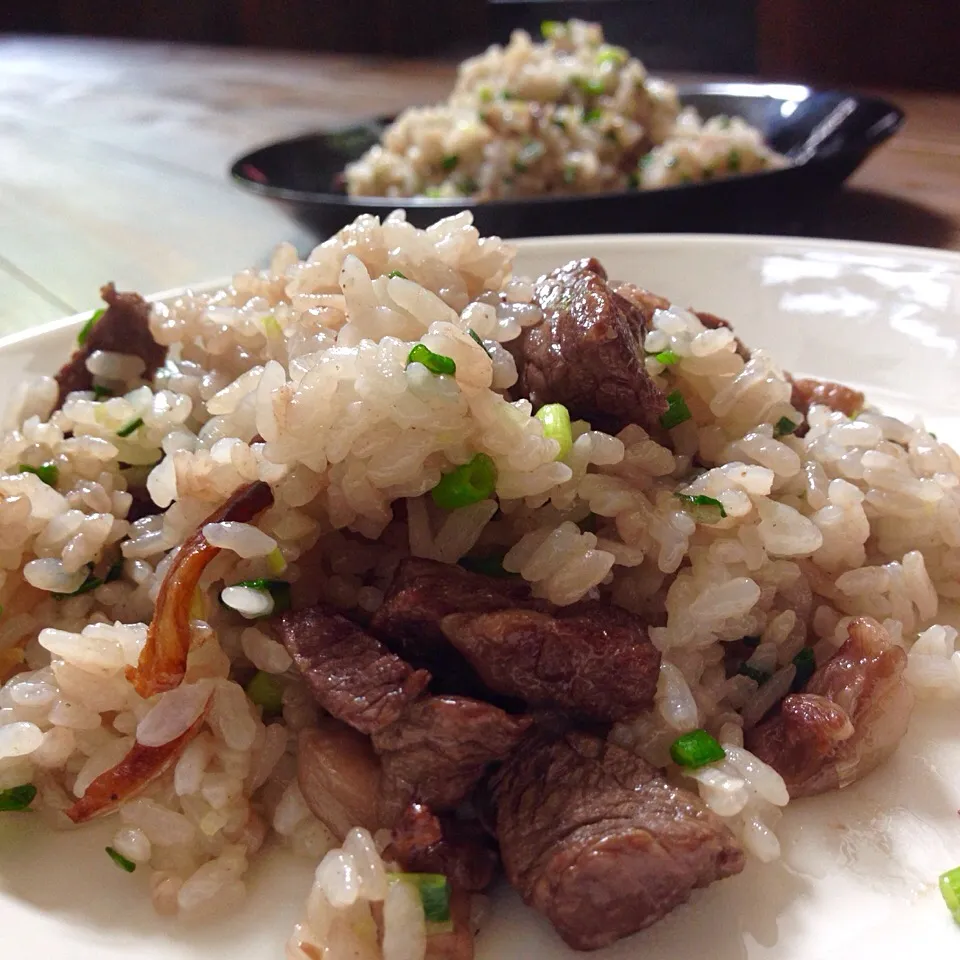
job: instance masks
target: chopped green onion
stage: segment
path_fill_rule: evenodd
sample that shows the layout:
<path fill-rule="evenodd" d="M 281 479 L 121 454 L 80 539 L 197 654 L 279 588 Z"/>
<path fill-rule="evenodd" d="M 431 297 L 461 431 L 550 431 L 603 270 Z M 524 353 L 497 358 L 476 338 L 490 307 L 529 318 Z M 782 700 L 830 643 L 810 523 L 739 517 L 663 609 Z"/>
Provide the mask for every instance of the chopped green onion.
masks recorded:
<path fill-rule="evenodd" d="M 795 656 L 792 661 L 796 668 L 796 672 L 791 689 L 795 693 L 804 688 L 816 670 L 816 662 L 813 648 L 808 646 L 801 649 Z"/>
<path fill-rule="evenodd" d="M 738 671 L 739 674 L 746 676 L 756 681 L 758 685 L 763 685 L 771 678 L 771 674 L 765 671 L 753 667 L 746 663 L 743 663 Z"/>
<path fill-rule="evenodd" d="M 114 396 L 111 390 L 105 387 L 95 384 L 92 387 L 92 391 L 94 395 L 94 399 L 97 401 Z"/>
<path fill-rule="evenodd" d="M 408 279 L 401 271 L 397 270 L 392 270 L 387 275 L 388 278 L 395 278 Z"/>
<path fill-rule="evenodd" d="M 446 923 L 450 921 L 450 886 L 447 877 L 441 874 L 419 873 L 387 873 L 388 881 L 392 883 L 399 882 L 409 883 L 415 886 L 420 896 L 423 907 L 425 920 L 429 923 Z"/>
<path fill-rule="evenodd" d="M 494 96 L 492 88 L 488 86 L 482 86 L 478 91 L 481 102 L 491 102 Z"/>
<path fill-rule="evenodd" d="M 563 404 L 555 403 L 545 405 L 538 410 L 535 416 L 543 425 L 543 436 L 558 442 L 559 448 L 556 460 L 562 460 L 567 454 L 572 446 L 573 440 L 569 412 Z"/>
<path fill-rule="evenodd" d="M 960 923 L 960 866 L 943 873 L 939 878 L 939 888 L 944 901 L 951 913 L 955 922 Z"/>
<path fill-rule="evenodd" d="M 552 39 L 562 32 L 564 28 L 564 22 L 555 20 L 543 20 L 540 26 L 541 35 L 545 41 Z"/>
<path fill-rule="evenodd" d="M 279 547 L 275 547 L 266 557 L 266 562 L 268 569 L 272 574 L 277 575 L 283 573 L 287 566 L 286 561 Z"/>
<path fill-rule="evenodd" d="M 28 783 L 0 791 L 0 812 L 16 812 L 26 810 L 37 795 L 37 788 L 32 784 Z"/>
<path fill-rule="evenodd" d="M 639 188 L 640 184 L 640 179 L 638 171 L 631 171 L 628 175 L 627 179 L 629 188 L 634 190 Z"/>
<path fill-rule="evenodd" d="M 538 141 L 529 141 L 519 150 L 514 161 L 514 169 L 518 172 L 522 173 L 527 171 L 530 165 L 534 163 L 544 155 L 545 149 L 542 143 Z"/>
<path fill-rule="evenodd" d="M 462 194 L 466 196 L 470 196 L 476 193 L 479 188 L 477 180 L 471 177 L 464 177 L 460 184 L 459 188 Z"/>
<path fill-rule="evenodd" d="M 650 165 L 651 161 L 652 163 L 653 155 L 651 151 L 640 158 L 638 162 L 638 168 L 643 169 Z"/>
<path fill-rule="evenodd" d="M 599 108 L 595 107 L 589 109 L 584 112 L 583 119 L 584 123 L 591 123 L 600 119 L 603 115 L 603 110 Z"/>
<path fill-rule="evenodd" d="M 605 82 L 601 79 L 595 79 L 578 76 L 573 78 L 574 85 L 583 93 L 587 96 L 599 96 L 605 93 Z"/>
<path fill-rule="evenodd" d="M 279 338 L 283 338 L 283 331 L 279 323 L 273 314 L 269 314 L 263 319 L 265 335 L 275 340 Z"/>
<path fill-rule="evenodd" d="M 245 688 L 247 695 L 254 704 L 263 708 L 264 713 L 276 715 L 282 713 L 282 704 L 283 684 L 278 676 L 262 671 L 257 671 Z"/>
<path fill-rule="evenodd" d="M 116 865 L 130 874 L 136 870 L 136 864 L 121 854 L 112 847 L 109 846 L 104 849 Z"/>
<path fill-rule="evenodd" d="M 499 96 L 501 100 L 509 101 L 518 99 L 517 95 L 508 90 L 502 90 Z"/>
<path fill-rule="evenodd" d="M 670 754 L 675 763 L 686 768 L 694 769 L 725 758 L 725 751 L 716 739 L 703 729 L 699 729 L 680 735 L 670 747 Z"/>
<path fill-rule="evenodd" d="M 565 164 L 563 171 L 563 182 L 566 184 L 572 184 L 575 182 L 577 174 L 577 169 L 575 165 L 571 164 Z"/>
<path fill-rule="evenodd" d="M 743 644 L 749 648 L 756 648 L 761 643 L 761 636 L 744 636 L 741 641 Z"/>
<path fill-rule="evenodd" d="M 798 424 L 786 417 L 781 417 L 776 424 L 774 428 L 774 436 L 778 437 L 791 434 L 798 428 Z"/>
<path fill-rule="evenodd" d="M 473 328 L 468 328 L 467 332 L 470 337 L 481 347 L 488 356 L 490 356 L 490 352 L 487 349 L 483 341 Z"/>
<path fill-rule="evenodd" d="M 424 189 L 424 196 L 431 198 L 438 198 L 441 196 L 441 192 L 440 187 L 436 186 L 429 186 Z"/>
<path fill-rule="evenodd" d="M 264 578 L 257 578 L 238 582 L 232 586 L 243 587 L 268 592 L 274 600 L 274 607 L 272 613 L 278 613 L 289 609 L 291 605 L 291 588 L 290 583 L 286 581 Z"/>
<path fill-rule="evenodd" d="M 55 488 L 59 477 L 59 468 L 54 462 L 49 462 L 37 467 L 22 463 L 19 466 L 19 472 L 26 472 L 34 474 L 45 484 Z"/>
<path fill-rule="evenodd" d="M 627 59 L 627 54 L 622 48 L 614 47 L 609 47 L 600 51 L 597 56 L 597 64 L 602 65 L 609 63 L 616 65 L 624 63 Z"/>
<path fill-rule="evenodd" d="M 109 583 L 121 578 L 123 574 L 124 564 L 124 558 L 121 556 L 111 565 L 103 579 L 105 583 Z"/>
<path fill-rule="evenodd" d="M 726 511 L 721 501 L 710 496 L 699 494 L 694 495 L 677 493 L 676 497 L 683 502 L 684 506 L 689 508 L 695 520 L 705 523 L 715 523 L 727 517 Z"/>
<path fill-rule="evenodd" d="M 106 311 L 106 308 L 100 308 L 92 313 L 78 333 L 77 338 L 77 342 L 78 346 L 83 347 L 94 327 Z"/>
<path fill-rule="evenodd" d="M 443 157 L 441 161 L 441 165 L 444 171 L 450 172 L 454 170 L 458 164 L 459 160 L 459 156 L 455 154 L 450 154 Z"/>
<path fill-rule="evenodd" d="M 670 349 L 667 349 L 654 355 L 654 358 L 659 362 L 665 366 L 669 366 L 677 364 L 680 358 L 677 353 Z"/>
<path fill-rule="evenodd" d="M 732 172 L 738 172 L 741 168 L 741 156 L 738 150 L 734 149 L 731 149 L 728 155 L 727 164 L 728 169 Z"/>
<path fill-rule="evenodd" d="M 659 422 L 664 429 L 671 429 L 691 419 L 692 415 L 680 391 L 675 391 L 667 396 L 668 408 L 659 418 Z"/>
<path fill-rule="evenodd" d="M 436 375 L 454 375 L 456 371 L 456 363 L 452 358 L 435 353 L 423 344 L 417 344 L 411 350 L 408 356 L 406 365 L 409 366 L 413 363 L 419 363 L 425 367 L 432 373 Z"/>
<path fill-rule="evenodd" d="M 78 596 L 91 591 L 103 585 L 105 581 L 101 578 L 93 576 L 92 572 L 89 572 L 90 568 L 88 566 L 88 574 L 86 579 L 77 589 L 70 593 L 51 593 L 55 599 L 63 599 L 69 597 Z"/>
<path fill-rule="evenodd" d="M 125 438 L 131 435 L 142 426 L 144 425 L 144 421 L 142 418 L 138 417 L 121 427 L 117 432 L 117 437 Z"/>
<path fill-rule="evenodd" d="M 459 466 L 443 476 L 431 492 L 434 502 L 444 510 L 454 510 L 486 499 L 493 495 L 496 487 L 497 471 L 494 461 L 485 453 L 478 453 L 467 463 Z"/>
<path fill-rule="evenodd" d="M 476 573 L 498 578 L 511 578 L 519 575 L 505 570 L 503 566 L 504 550 L 483 556 L 464 556 L 458 561 L 458 565 L 467 570 Z"/>

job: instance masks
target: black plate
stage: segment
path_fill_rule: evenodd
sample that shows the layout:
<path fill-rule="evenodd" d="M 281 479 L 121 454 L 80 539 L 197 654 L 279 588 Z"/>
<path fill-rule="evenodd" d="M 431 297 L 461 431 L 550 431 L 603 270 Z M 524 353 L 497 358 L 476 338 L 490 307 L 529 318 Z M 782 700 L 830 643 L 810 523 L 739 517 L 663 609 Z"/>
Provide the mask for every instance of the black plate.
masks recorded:
<path fill-rule="evenodd" d="M 679 85 L 682 104 L 694 106 L 704 118 L 718 114 L 739 115 L 761 130 L 772 147 L 794 161 L 788 168 L 654 190 L 607 194 L 538 197 L 477 203 L 466 200 L 354 198 L 333 191 L 336 174 L 378 140 L 389 118 L 381 118 L 331 131 L 311 134 L 266 145 L 234 161 L 230 174 L 240 185 L 285 207 L 296 219 L 320 235 L 328 236 L 363 212 L 385 217 L 394 208 L 405 207 L 408 219 L 420 228 L 462 208 L 471 208 L 480 233 L 510 237 L 589 233 L 714 231 L 745 232 L 785 231 L 845 180 L 876 146 L 895 133 L 905 118 L 901 110 L 884 100 L 833 91 L 822 93 L 800 85 L 735 82 Z"/>

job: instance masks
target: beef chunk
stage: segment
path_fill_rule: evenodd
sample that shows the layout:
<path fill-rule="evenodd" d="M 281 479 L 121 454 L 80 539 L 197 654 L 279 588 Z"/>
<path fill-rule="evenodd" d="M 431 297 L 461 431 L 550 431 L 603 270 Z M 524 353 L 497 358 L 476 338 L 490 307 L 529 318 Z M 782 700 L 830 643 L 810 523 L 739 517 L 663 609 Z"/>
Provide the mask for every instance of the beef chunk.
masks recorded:
<path fill-rule="evenodd" d="M 842 384 L 809 378 L 796 379 L 787 375 L 792 387 L 791 404 L 806 417 L 811 406 L 815 404 L 824 405 L 835 411 L 841 412 L 851 418 L 863 409 L 865 402 L 864 394 Z"/>
<path fill-rule="evenodd" d="M 383 603 L 373 616 L 370 628 L 403 657 L 416 661 L 444 661 L 449 656 L 450 646 L 440 626 L 443 617 L 455 613 L 480 613 L 511 607 L 534 605 L 528 586 L 524 581 L 492 577 L 468 571 L 458 566 L 431 560 L 413 558 L 402 561 Z"/>
<path fill-rule="evenodd" d="M 498 861 L 498 857 L 489 837 L 475 821 L 460 820 L 450 817 L 438 818 L 425 804 L 411 803 L 403 812 L 392 830 L 391 843 L 385 854 L 386 858 L 397 860 L 406 872 L 444 874 L 452 885 L 468 891 L 478 892 L 487 888 L 492 882 Z"/>
<path fill-rule="evenodd" d="M 362 733 L 371 734 L 394 723 L 427 686 L 430 676 L 424 671 L 415 671 L 402 660 L 385 649 L 381 643 L 341 615 L 321 605 L 286 613 L 276 620 L 278 634 L 310 688 L 319 705 L 331 714 Z"/>
<path fill-rule="evenodd" d="M 497 834 L 507 876 L 527 903 L 548 917 L 565 941 L 577 950 L 596 949 L 646 927 L 689 898 L 692 890 L 739 872 L 745 863 L 742 851 L 728 828 L 691 793 L 668 784 L 650 764 L 624 749 L 583 733 L 570 733 L 556 740 L 536 739 L 516 752 L 493 779 Z"/>
<path fill-rule="evenodd" d="M 383 822 L 391 824 L 412 799 L 421 802 L 440 812 L 455 809 L 473 789 L 491 763 L 501 760 L 514 749 L 530 726 L 530 718 L 511 716 L 494 705 L 464 697 L 428 697 L 412 705 L 398 722 L 374 734 L 373 743 L 382 763 L 381 804 Z"/>
<path fill-rule="evenodd" d="M 602 266 L 594 259 L 572 261 L 538 280 L 534 297 L 544 314 L 542 322 L 525 328 L 519 337 L 507 345 L 516 359 L 518 374 L 517 394 L 529 399 L 535 408 L 554 401 L 566 405 L 572 418 L 588 420 L 594 427 L 615 433 L 631 422 L 656 431 L 660 415 L 667 410 L 667 399 L 647 374 L 644 366 L 643 339 L 650 325 L 653 310 L 642 308 L 611 289 Z"/>
<path fill-rule="evenodd" d="M 652 705 L 659 675 L 660 653 L 653 645 L 641 620 L 625 610 L 602 603 L 585 603 L 550 614 L 529 610 L 511 609 L 481 614 L 455 614 L 443 619 L 443 630 L 489 688 L 539 706 L 555 707 L 592 720 L 613 721 L 635 715 Z"/>
<path fill-rule="evenodd" d="M 896 749 L 906 730 L 914 698 L 903 676 L 907 660 L 905 651 L 894 643 L 877 621 L 862 616 L 850 623 L 847 640 L 834 656 L 815 672 L 803 693 L 786 697 L 777 713 L 747 733 L 746 747 L 777 770 L 784 779 L 791 797 L 806 796 L 845 786 L 870 772 Z"/>
<path fill-rule="evenodd" d="M 107 305 L 106 310 L 90 331 L 86 341 L 60 370 L 56 377 L 59 389 L 57 404 L 59 410 L 69 392 L 93 389 L 93 377 L 86 368 L 86 360 L 95 351 L 109 351 L 140 356 L 146 367 L 144 378 L 150 380 L 164 361 L 167 349 L 154 340 L 149 329 L 150 304 L 137 293 L 120 293 L 111 282 L 100 289 L 101 297 Z"/>

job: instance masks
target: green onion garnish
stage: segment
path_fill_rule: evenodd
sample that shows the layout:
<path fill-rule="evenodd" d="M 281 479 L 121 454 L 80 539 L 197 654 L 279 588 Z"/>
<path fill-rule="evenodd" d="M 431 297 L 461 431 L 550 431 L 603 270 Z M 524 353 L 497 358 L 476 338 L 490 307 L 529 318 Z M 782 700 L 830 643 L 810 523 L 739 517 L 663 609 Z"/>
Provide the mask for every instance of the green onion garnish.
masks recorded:
<path fill-rule="evenodd" d="M 654 355 L 654 358 L 659 362 L 665 366 L 669 366 L 674 365 L 679 362 L 680 358 L 677 353 L 670 349 L 666 349 Z"/>
<path fill-rule="evenodd" d="M 481 102 L 491 102 L 494 96 L 493 91 L 489 86 L 482 86 L 478 91 Z"/>
<path fill-rule="evenodd" d="M 111 390 L 105 387 L 95 384 L 92 387 L 92 391 L 94 395 L 94 399 L 97 401 L 114 396 Z"/>
<path fill-rule="evenodd" d="M 55 488 L 59 477 L 59 468 L 54 462 L 49 462 L 37 467 L 22 463 L 19 466 L 19 472 L 26 472 L 34 474 L 44 483 Z"/>
<path fill-rule="evenodd" d="M 566 184 L 571 184 L 575 182 L 577 173 L 577 167 L 571 164 L 566 164 L 563 169 L 563 182 Z"/>
<path fill-rule="evenodd" d="M 488 356 L 490 356 L 490 353 L 483 342 L 482 338 L 477 334 L 473 328 L 468 328 L 467 332 L 470 337 L 481 347 Z"/>
<path fill-rule="evenodd" d="M 279 547 L 275 547 L 265 558 L 269 572 L 275 575 L 282 574 L 288 565 Z"/>
<path fill-rule="evenodd" d="M 441 161 L 441 165 L 444 171 L 449 172 L 453 171 L 458 164 L 460 156 L 453 154 L 443 156 Z"/>
<path fill-rule="evenodd" d="M 770 673 L 753 667 L 746 663 L 743 663 L 738 671 L 739 674 L 746 676 L 755 681 L 758 685 L 762 685 L 768 681 L 771 677 Z"/>
<path fill-rule="evenodd" d="M 94 311 L 77 334 L 77 342 L 78 346 L 83 347 L 87 340 L 95 325 L 106 312 L 106 308 L 101 308 Z"/>
<path fill-rule="evenodd" d="M 123 574 L 124 564 L 124 559 L 121 555 L 109 568 L 104 578 L 104 583 L 109 583 L 121 578 Z"/>
<path fill-rule="evenodd" d="M 436 186 L 429 186 L 424 189 L 424 196 L 431 198 L 441 198 L 441 192 L 440 187 Z"/>
<path fill-rule="evenodd" d="M 138 417 L 124 425 L 117 431 L 117 437 L 125 438 L 129 436 L 145 424 L 143 418 Z"/>
<path fill-rule="evenodd" d="M 94 576 L 88 566 L 88 574 L 85 580 L 77 589 L 70 593 L 52 593 L 53 597 L 58 600 L 70 597 L 82 595 L 95 589 L 103 585 L 104 579 Z"/>
<path fill-rule="evenodd" d="M 943 873 L 939 878 L 939 888 L 944 901 L 951 913 L 955 922 L 960 923 L 960 866 Z"/>
<path fill-rule="evenodd" d="M 628 175 L 627 179 L 629 188 L 634 190 L 639 188 L 640 184 L 640 179 L 638 171 L 631 171 Z"/>
<path fill-rule="evenodd" d="M 573 83 L 583 93 L 588 96 L 601 96 L 605 91 L 605 84 L 603 80 L 583 77 L 573 77 Z"/>
<path fill-rule="evenodd" d="M 500 94 L 500 99 L 507 101 L 518 99 L 517 95 L 508 90 L 503 90 Z"/>
<path fill-rule="evenodd" d="M 597 56 L 597 64 L 602 65 L 608 63 L 616 65 L 622 64 L 626 61 L 627 57 L 626 53 L 623 49 L 615 47 L 610 47 L 601 51 Z"/>
<path fill-rule="evenodd" d="M 458 565 L 471 572 L 498 578 L 511 578 L 519 575 L 505 570 L 503 566 L 503 558 L 506 553 L 502 551 L 482 556 L 464 556 L 458 561 Z"/>
<path fill-rule="evenodd" d="M 477 180 L 471 177 L 464 177 L 460 184 L 459 188 L 462 194 L 466 196 L 470 196 L 476 193 L 479 188 L 479 185 Z"/>
<path fill-rule="evenodd" d="M 109 846 L 104 849 L 116 865 L 130 874 L 136 870 L 136 864 L 121 854 L 112 847 Z"/>
<path fill-rule="evenodd" d="M 741 156 L 738 150 L 733 149 L 728 153 L 727 165 L 730 172 L 738 172 L 741 168 Z"/>
<path fill-rule="evenodd" d="M 794 693 L 804 688 L 816 670 L 816 662 L 814 652 L 812 647 L 808 646 L 801 649 L 795 656 L 792 661 L 796 668 L 796 674 L 791 689 Z"/>
<path fill-rule="evenodd" d="M 699 729 L 680 735 L 670 747 L 670 754 L 675 763 L 686 768 L 694 769 L 716 761 L 724 759 L 726 755 L 724 750 L 716 739 L 703 729 Z"/>
<path fill-rule="evenodd" d="M 444 510 L 454 510 L 489 498 L 495 492 L 497 477 L 497 469 L 493 460 L 485 453 L 478 453 L 467 463 L 459 466 L 443 476 L 431 492 L 434 502 Z"/>
<path fill-rule="evenodd" d="M 535 416 L 543 425 L 543 436 L 557 441 L 560 449 L 555 459 L 562 460 L 567 454 L 572 446 L 573 440 L 569 412 L 563 404 L 555 403 L 545 405 L 538 410 Z"/>
<path fill-rule="evenodd" d="M 37 788 L 32 784 L 24 784 L 0 791 L 0 812 L 16 812 L 26 810 L 37 795 Z"/>
<path fill-rule="evenodd" d="M 395 278 L 408 279 L 401 271 L 397 270 L 392 270 L 387 275 L 388 278 Z"/>
<path fill-rule="evenodd" d="M 692 416 L 680 391 L 675 391 L 667 396 L 668 408 L 659 418 L 659 422 L 664 429 L 671 429 L 692 418 Z"/>
<path fill-rule="evenodd" d="M 778 437 L 791 434 L 798 428 L 798 424 L 786 417 L 781 417 L 776 424 L 774 428 L 774 436 Z"/>
<path fill-rule="evenodd" d="M 552 20 L 543 20 L 540 26 L 541 35 L 545 41 L 552 39 L 562 32 L 564 25 L 562 21 Z"/>
<path fill-rule="evenodd" d="M 423 344 L 417 344 L 411 350 L 407 359 L 407 366 L 413 363 L 419 363 L 424 366 L 432 373 L 436 375 L 454 375 L 456 371 L 456 363 L 452 358 L 435 353 Z"/>
<path fill-rule="evenodd" d="M 401 882 L 412 884 L 417 888 L 423 907 L 425 920 L 429 923 L 446 923 L 450 921 L 450 886 L 446 876 L 439 874 L 415 873 L 388 873 L 388 881 L 392 883 Z"/>
<path fill-rule="evenodd" d="M 265 714 L 276 715 L 282 713 L 282 704 L 283 684 L 278 676 L 258 670 L 245 688 L 247 695 L 253 703 L 263 708 Z"/>
<path fill-rule="evenodd" d="M 291 585 L 287 581 L 264 578 L 257 578 L 238 582 L 232 586 L 245 587 L 261 591 L 268 592 L 274 600 L 274 607 L 272 613 L 278 613 L 290 609 L 291 603 Z"/>
<path fill-rule="evenodd" d="M 727 514 L 723 505 L 718 499 L 705 495 L 700 494 L 694 495 L 677 493 L 675 495 L 685 506 L 697 521 L 704 523 L 715 523 L 726 518 Z"/>
<path fill-rule="evenodd" d="M 589 109 L 584 112 L 583 119 L 583 123 L 591 123 L 600 119 L 603 115 L 603 111 L 599 108 L 594 107 Z"/>

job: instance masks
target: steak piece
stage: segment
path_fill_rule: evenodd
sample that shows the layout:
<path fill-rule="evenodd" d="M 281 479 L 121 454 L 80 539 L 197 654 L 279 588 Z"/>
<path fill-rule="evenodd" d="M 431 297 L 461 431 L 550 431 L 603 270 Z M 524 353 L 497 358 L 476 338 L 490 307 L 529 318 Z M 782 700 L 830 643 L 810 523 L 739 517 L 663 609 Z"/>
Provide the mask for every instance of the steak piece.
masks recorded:
<path fill-rule="evenodd" d="M 865 397 L 863 393 L 847 386 L 838 383 L 810 378 L 794 378 L 788 374 L 787 377 L 792 387 L 790 404 L 807 418 L 810 407 L 815 404 L 825 405 L 835 411 L 844 413 L 847 417 L 853 417 L 863 409 L 865 402 Z"/>
<path fill-rule="evenodd" d="M 535 738 L 511 757 L 492 782 L 498 840 L 507 877 L 528 904 L 547 916 L 563 939 L 576 950 L 598 949 L 650 925 L 689 898 L 692 890 L 740 872 L 744 864 L 743 853 L 729 829 L 691 793 L 668 784 L 654 767 L 628 751 L 590 735 L 574 732 L 555 740 Z"/>
<path fill-rule="evenodd" d="M 444 617 L 456 613 L 479 613 L 521 606 L 544 606 L 531 599 L 529 585 L 518 579 L 496 578 L 465 570 L 459 566 L 426 559 L 410 558 L 402 561 L 382 604 L 375 613 L 370 624 L 371 630 L 403 657 L 416 661 L 445 662 L 453 651 L 440 626 Z"/>
<path fill-rule="evenodd" d="M 518 372 L 517 395 L 528 398 L 535 408 L 554 402 L 565 404 L 572 419 L 586 419 L 595 428 L 615 433 L 632 422 L 652 431 L 659 430 L 659 416 L 667 410 L 667 399 L 645 371 L 643 341 L 659 299 L 652 297 L 646 308 L 628 300 L 609 285 L 603 267 L 593 258 L 570 262 L 538 280 L 534 299 L 543 311 L 543 321 L 525 328 L 517 339 L 506 344 L 515 358 Z"/>
<path fill-rule="evenodd" d="M 480 892 L 489 886 L 495 874 L 498 858 L 489 835 L 485 833 L 476 821 L 458 820 L 452 817 L 439 818 L 424 804 L 410 803 L 392 829 L 391 844 L 385 852 L 385 858 L 397 860 L 405 872 L 444 874 L 452 885 L 467 891 Z"/>
<path fill-rule="evenodd" d="M 393 823 L 410 802 L 416 800 L 440 812 L 454 809 L 467 797 L 492 763 L 503 759 L 516 747 L 532 723 L 531 718 L 511 716 L 497 707 L 485 702 L 457 696 L 427 697 L 412 705 L 399 721 L 373 734 L 373 746 L 381 758 L 381 820 L 387 824 Z"/>
<path fill-rule="evenodd" d="M 86 369 L 86 361 L 94 351 L 108 351 L 139 356 L 145 363 L 144 379 L 150 381 L 158 368 L 164 363 L 167 349 L 154 340 L 149 329 L 150 304 L 136 292 L 120 293 L 111 282 L 100 289 L 100 295 L 108 307 L 90 331 L 84 344 L 75 351 L 68 362 L 61 368 L 56 377 L 59 390 L 56 409 L 61 408 L 69 392 L 90 390 L 93 386 L 93 375 Z"/>
<path fill-rule="evenodd" d="M 894 752 L 906 730 L 913 704 L 913 695 L 903 676 L 907 661 L 906 652 L 892 641 L 882 626 L 873 619 L 862 616 L 849 623 L 848 638 L 835 655 L 814 673 L 803 693 L 786 696 L 778 712 L 746 734 L 746 748 L 777 770 L 783 777 L 791 797 L 806 796 L 844 787 L 867 774 Z"/>
<path fill-rule="evenodd" d="M 318 704 L 331 714 L 362 733 L 371 734 L 394 723 L 427 686 L 431 676 L 425 671 L 416 671 L 345 617 L 321 604 L 300 611 L 284 613 L 275 621 L 278 635 L 295 662 Z"/>
<path fill-rule="evenodd" d="M 657 685 L 661 656 L 650 640 L 643 622 L 627 611 L 604 603 L 584 603 L 549 614 L 531 610 L 510 609 L 480 614 L 454 614 L 443 619 L 442 628 L 451 642 L 466 658 L 484 683 L 494 691 L 522 699 L 531 705 L 558 708 L 590 720 L 614 721 L 638 714 L 653 704 Z"/>

